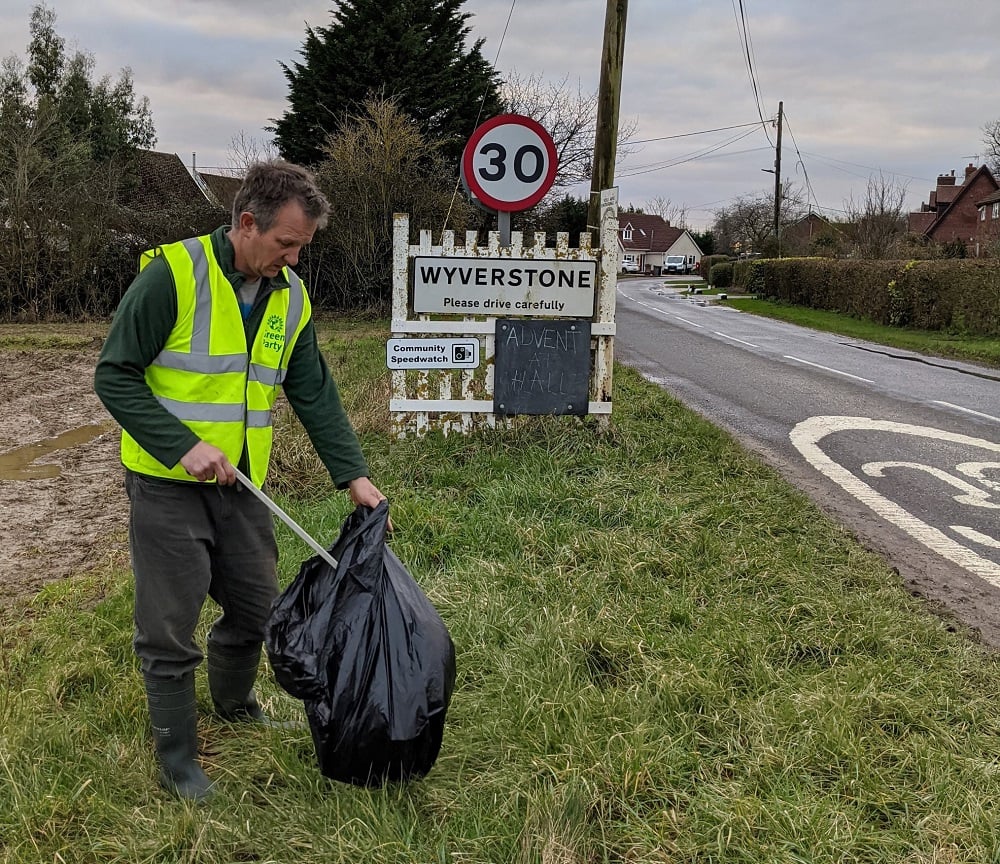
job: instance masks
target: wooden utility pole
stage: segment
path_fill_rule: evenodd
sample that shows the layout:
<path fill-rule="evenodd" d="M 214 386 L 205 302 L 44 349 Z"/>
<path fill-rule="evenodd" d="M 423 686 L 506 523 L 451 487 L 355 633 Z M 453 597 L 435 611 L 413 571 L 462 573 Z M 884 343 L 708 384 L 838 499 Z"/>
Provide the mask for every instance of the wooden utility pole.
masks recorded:
<path fill-rule="evenodd" d="M 781 194 L 781 150 L 782 128 L 783 101 L 779 101 L 777 120 L 776 154 L 774 165 L 775 183 L 774 206 L 774 229 L 778 252 L 780 258 L 780 216 Z"/>
<path fill-rule="evenodd" d="M 588 230 L 599 233 L 601 224 L 600 213 L 600 199 L 601 191 L 614 187 L 621 85 L 628 0 L 607 0 L 601 74 L 599 87 L 591 191 L 588 212 Z"/>

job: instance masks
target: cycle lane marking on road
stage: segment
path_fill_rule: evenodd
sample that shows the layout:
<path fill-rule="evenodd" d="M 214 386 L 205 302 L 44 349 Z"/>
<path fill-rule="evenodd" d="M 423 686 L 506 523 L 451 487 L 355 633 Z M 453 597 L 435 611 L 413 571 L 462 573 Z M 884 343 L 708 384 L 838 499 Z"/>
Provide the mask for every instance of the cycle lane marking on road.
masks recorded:
<path fill-rule="evenodd" d="M 886 432 L 931 439 L 976 448 L 1000 454 L 1000 445 L 986 440 L 933 428 L 863 417 L 837 416 L 814 416 L 797 424 L 788 435 L 792 444 L 812 466 L 882 518 L 899 528 L 923 546 L 995 586 L 1000 587 L 1000 565 L 956 541 L 937 528 L 916 517 L 900 505 L 881 494 L 854 473 L 831 458 L 819 444 L 823 439 L 835 432 L 868 431 Z M 1000 541 L 972 529 L 967 529 L 991 542 L 986 543 L 961 532 L 965 537 L 990 548 L 1000 548 Z"/>
<path fill-rule="evenodd" d="M 1000 503 L 994 503 L 990 501 L 991 495 L 989 491 L 983 490 L 941 469 L 921 463 L 901 461 L 866 462 L 862 467 L 862 471 L 870 476 L 878 478 L 885 477 L 887 468 L 903 468 L 925 472 L 931 476 L 954 487 L 960 494 L 952 496 L 955 502 L 988 509 L 1000 509 Z"/>

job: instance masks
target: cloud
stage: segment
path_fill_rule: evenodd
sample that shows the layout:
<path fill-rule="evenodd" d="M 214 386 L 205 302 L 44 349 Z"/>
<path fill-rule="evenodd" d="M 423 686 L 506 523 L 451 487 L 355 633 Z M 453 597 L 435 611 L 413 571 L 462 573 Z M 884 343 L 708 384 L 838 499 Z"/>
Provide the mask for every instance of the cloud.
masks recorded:
<path fill-rule="evenodd" d="M 865 186 L 872 169 L 912 177 L 907 205 L 917 207 L 940 172 L 959 171 L 982 149 L 982 126 L 1000 115 L 992 100 L 1000 72 L 996 35 L 1000 30 L 1000 4 L 987 0 L 952 0 L 947 6 L 900 0 L 833 0 L 827 3 L 781 0 L 744 1 L 760 101 L 755 100 L 733 3 L 728 0 L 633 0 L 629 5 L 621 102 L 622 117 L 636 120 L 639 139 L 661 138 L 757 120 L 774 116 L 782 100 L 787 119 L 783 144 L 783 174 L 802 183 L 807 172 L 820 207 L 838 208 Z M 194 151 L 202 165 L 226 165 L 231 139 L 241 131 L 262 140 L 263 128 L 286 110 L 287 83 L 278 64 L 298 61 L 306 27 L 330 24 L 332 3 L 327 0 L 165 0 L 151 5 L 122 0 L 51 0 L 61 36 L 95 56 L 97 73 L 117 76 L 123 67 L 131 67 L 137 94 L 149 96 L 161 148 L 188 157 Z M 483 55 L 504 74 L 536 75 L 596 94 L 599 83 L 605 4 L 586 0 L 466 0 L 471 39 L 484 39 Z M 650 142 L 618 167 L 620 199 L 639 205 L 657 196 L 694 206 L 766 189 L 771 180 L 759 171 L 773 164 L 773 146 L 760 130 L 747 139 L 689 161 L 680 160 L 725 140 L 725 133 Z M 0 12 L 0 54 L 26 55 L 31 0 L 7 0 Z M 639 174 L 636 166 L 679 163 Z"/>

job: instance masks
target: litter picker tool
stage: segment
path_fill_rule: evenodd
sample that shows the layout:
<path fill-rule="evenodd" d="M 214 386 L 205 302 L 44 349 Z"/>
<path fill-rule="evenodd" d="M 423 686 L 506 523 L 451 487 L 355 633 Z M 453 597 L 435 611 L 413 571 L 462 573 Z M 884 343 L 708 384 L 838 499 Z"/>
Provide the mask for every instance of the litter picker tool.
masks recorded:
<path fill-rule="evenodd" d="M 265 504 L 272 513 L 280 519 L 308 545 L 328 564 L 336 571 L 338 567 L 338 561 L 328 552 L 263 491 L 254 485 L 252 481 L 238 469 L 234 467 L 235 474 L 242 485 L 256 497 Z"/>

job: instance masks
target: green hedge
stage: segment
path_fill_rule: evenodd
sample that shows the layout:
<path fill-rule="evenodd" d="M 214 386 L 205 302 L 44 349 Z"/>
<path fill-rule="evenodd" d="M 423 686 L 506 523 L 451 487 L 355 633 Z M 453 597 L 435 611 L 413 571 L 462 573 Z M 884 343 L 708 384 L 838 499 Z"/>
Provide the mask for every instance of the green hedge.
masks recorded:
<path fill-rule="evenodd" d="M 716 286 L 711 277 L 711 271 L 714 266 L 720 263 L 730 262 L 732 260 L 730 256 L 721 254 L 703 256 L 700 261 L 699 268 L 700 275 L 707 281 L 709 285 Z"/>
<path fill-rule="evenodd" d="M 834 311 L 881 324 L 981 336 L 1000 336 L 1000 260 L 863 261 L 810 258 L 787 259 L 761 259 L 736 265 L 735 281 L 741 287 L 752 281 L 754 292 L 763 298 L 819 309 Z"/>
<path fill-rule="evenodd" d="M 734 262 L 733 281 L 733 287 L 743 293 L 759 294 L 763 289 L 764 271 L 761 265 L 765 264 L 767 259 L 753 259 Z"/>
<path fill-rule="evenodd" d="M 726 261 L 712 265 L 709 275 L 709 285 L 714 288 L 730 288 L 733 283 L 733 263 Z"/>

